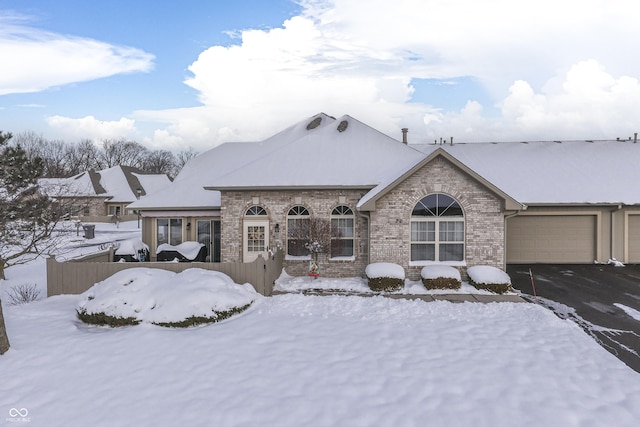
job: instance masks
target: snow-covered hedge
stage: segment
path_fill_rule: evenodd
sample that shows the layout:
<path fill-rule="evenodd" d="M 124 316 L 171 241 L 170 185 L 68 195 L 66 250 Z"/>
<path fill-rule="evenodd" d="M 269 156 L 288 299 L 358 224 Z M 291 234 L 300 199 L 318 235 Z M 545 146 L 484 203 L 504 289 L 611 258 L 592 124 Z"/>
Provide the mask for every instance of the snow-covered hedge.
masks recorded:
<path fill-rule="evenodd" d="M 422 282 L 426 289 L 459 289 L 461 286 L 461 276 L 459 271 L 455 268 L 450 266 L 434 265 L 426 266 L 421 270 L 421 276 Z"/>
<path fill-rule="evenodd" d="M 467 274 L 469 277 L 469 283 L 478 289 L 484 289 L 501 294 L 507 292 L 512 289 L 511 286 L 511 280 L 507 273 L 495 267 L 489 266 L 472 266 L 467 269 Z"/>
<path fill-rule="evenodd" d="M 398 291 L 404 287 L 405 271 L 403 267 L 397 264 L 385 262 L 368 264 L 365 270 L 365 274 L 368 280 L 368 284 L 371 289 L 375 291 Z"/>
<path fill-rule="evenodd" d="M 115 326 L 134 325 L 143 322 L 172 327 L 184 327 L 224 320 L 247 309 L 260 296 L 250 284 L 238 285 L 224 273 L 195 268 L 176 273 L 160 269 L 142 268 L 133 268 L 121 271 L 98 283 L 83 293 L 76 309 L 79 318 L 86 323 Z"/>

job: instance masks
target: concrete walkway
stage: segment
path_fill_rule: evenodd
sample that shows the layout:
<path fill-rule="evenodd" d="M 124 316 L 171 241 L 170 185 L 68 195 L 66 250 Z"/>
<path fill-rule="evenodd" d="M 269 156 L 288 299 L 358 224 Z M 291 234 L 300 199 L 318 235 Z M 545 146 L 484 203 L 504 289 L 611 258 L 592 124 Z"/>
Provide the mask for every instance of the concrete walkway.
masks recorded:
<path fill-rule="evenodd" d="M 355 296 L 366 297 L 381 296 L 396 299 L 411 299 L 409 300 L 419 299 L 427 302 L 440 301 L 447 301 L 456 303 L 469 302 L 489 303 L 494 302 L 506 302 L 523 303 L 528 302 L 517 294 L 507 294 L 503 295 L 495 294 L 490 295 L 484 294 L 406 294 L 384 293 L 360 293 L 340 291 L 309 290 L 301 292 L 286 292 L 274 291 L 271 295 L 280 295 L 290 293 L 302 293 L 306 295 L 316 295 L 321 296 L 334 295 Z"/>

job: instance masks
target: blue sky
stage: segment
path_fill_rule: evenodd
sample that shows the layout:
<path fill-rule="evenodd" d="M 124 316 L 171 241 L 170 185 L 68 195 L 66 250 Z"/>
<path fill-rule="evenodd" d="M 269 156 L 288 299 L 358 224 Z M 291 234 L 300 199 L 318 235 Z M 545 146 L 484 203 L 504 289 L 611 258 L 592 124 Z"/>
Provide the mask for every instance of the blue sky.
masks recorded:
<path fill-rule="evenodd" d="M 640 130 L 640 46 L 637 42 L 640 14 L 633 0 L 562 0 L 453 0 L 446 2 L 434 0 L 298 0 L 262 0 L 161 2 L 146 0 L 95 2 L 72 0 L 0 0 L 0 129 L 16 133 L 32 131 L 47 138 L 72 142 L 86 139 L 128 138 L 151 147 L 177 151 L 189 145 L 200 151 L 226 141 L 259 140 L 320 111 L 335 116 L 349 114 L 382 131 L 400 138 L 400 127 L 410 128 L 410 142 L 431 142 L 436 138 L 453 136 L 459 141 L 625 138 Z"/>

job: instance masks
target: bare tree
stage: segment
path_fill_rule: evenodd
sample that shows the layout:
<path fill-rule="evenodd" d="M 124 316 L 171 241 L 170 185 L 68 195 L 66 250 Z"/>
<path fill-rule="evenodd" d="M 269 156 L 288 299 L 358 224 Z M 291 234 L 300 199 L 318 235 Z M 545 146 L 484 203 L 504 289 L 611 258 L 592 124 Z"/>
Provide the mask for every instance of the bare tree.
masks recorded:
<path fill-rule="evenodd" d="M 179 152 L 176 157 L 177 159 L 176 165 L 178 170 L 176 171 L 178 172 L 182 169 L 187 162 L 198 155 L 198 151 L 197 153 L 193 148 L 194 147 L 188 147 L 188 148 Z"/>
<path fill-rule="evenodd" d="M 134 141 L 127 141 L 122 139 L 116 141 L 108 139 L 102 141 L 102 150 L 99 154 L 98 159 L 98 164 L 99 168 L 104 169 L 118 165 L 139 168 L 143 168 L 143 163 L 148 151 L 144 146 Z"/>
<path fill-rule="evenodd" d="M 288 227 L 287 234 L 289 243 L 297 247 L 292 249 L 297 253 L 291 255 L 299 255 L 303 247 L 306 252 L 316 258 L 319 253 L 326 253 L 330 251 L 332 233 L 331 220 L 323 218 L 312 217 L 305 219 L 292 221 Z"/>
<path fill-rule="evenodd" d="M 2 305 L 0 300 L 0 355 L 3 354 L 9 350 L 10 346 L 10 345 L 6 331 L 6 330 L 2 309 Z"/>
<path fill-rule="evenodd" d="M 156 150 L 149 152 L 144 161 L 143 167 L 142 169 L 146 172 L 158 174 L 166 174 L 173 178 L 175 176 L 176 164 L 176 158 L 170 151 L 164 150 Z"/>
<path fill-rule="evenodd" d="M 99 156 L 99 151 L 95 144 L 90 139 L 83 139 L 78 144 L 67 145 L 67 166 L 69 177 L 89 170 L 98 168 L 97 160 Z"/>

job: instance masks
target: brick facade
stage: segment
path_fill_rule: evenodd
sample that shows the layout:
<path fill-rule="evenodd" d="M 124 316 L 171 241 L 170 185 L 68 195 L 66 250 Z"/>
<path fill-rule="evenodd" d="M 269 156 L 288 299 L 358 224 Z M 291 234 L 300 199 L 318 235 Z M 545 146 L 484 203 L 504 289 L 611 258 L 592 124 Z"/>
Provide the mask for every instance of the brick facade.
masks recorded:
<path fill-rule="evenodd" d="M 504 216 L 501 199 L 491 193 L 483 185 L 442 157 L 437 157 L 377 201 L 376 210 L 371 212 L 371 222 L 370 233 L 371 249 L 370 262 L 392 262 L 404 266 L 408 277 L 413 280 L 418 280 L 422 266 L 410 266 L 410 221 L 413 208 L 423 197 L 433 193 L 445 193 L 456 199 L 463 208 L 465 219 L 465 260 L 467 266 L 482 264 L 494 266 L 503 269 L 505 260 L 504 245 Z M 463 274 L 465 269 L 461 268 Z"/>
<path fill-rule="evenodd" d="M 359 215 L 356 209 L 356 204 L 367 190 L 319 190 L 316 191 L 223 191 L 221 198 L 221 257 L 223 262 L 243 262 L 242 227 L 245 212 L 251 205 L 259 205 L 267 211 L 269 223 L 269 244 L 271 248 L 280 247 L 286 251 L 286 220 L 289 209 L 297 204 L 307 208 L 311 217 L 330 219 L 331 213 L 336 206 L 343 205 L 348 206 L 355 213 L 355 225 L 354 260 L 332 260 L 320 253 L 319 260 L 321 275 L 332 277 L 346 277 L 361 276 L 368 262 L 368 242 L 367 237 L 368 227 L 366 217 Z M 294 276 L 307 275 L 309 260 L 285 260 L 284 265 L 286 273 Z M 279 225 L 279 233 L 275 231 L 275 224 Z"/>
<path fill-rule="evenodd" d="M 363 276 L 366 265 L 373 262 L 394 262 L 404 267 L 410 280 L 418 280 L 422 265 L 410 265 L 410 223 L 412 210 L 418 201 L 431 193 L 445 193 L 456 199 L 463 208 L 465 217 L 465 266 L 482 264 L 504 268 L 505 257 L 504 246 L 504 217 L 502 200 L 473 178 L 442 157 L 437 157 L 376 201 L 376 210 L 369 212 L 357 212 L 356 205 L 368 190 L 267 191 L 223 191 L 221 202 L 222 262 L 243 262 L 242 227 L 245 212 L 251 205 L 259 205 L 266 210 L 269 223 L 269 244 L 271 248 L 280 247 L 286 250 L 286 219 L 288 210 L 295 205 L 302 205 L 309 210 L 310 216 L 329 219 L 333 208 L 339 205 L 345 205 L 351 208 L 355 215 L 355 236 L 354 259 L 347 261 L 333 261 L 321 254 L 319 258 L 321 275 L 332 277 L 344 277 Z M 285 260 L 285 271 L 294 276 L 307 275 L 308 260 Z M 280 230 L 277 234 L 275 228 L 276 223 Z M 464 266 L 460 266 L 464 275 Z"/>

